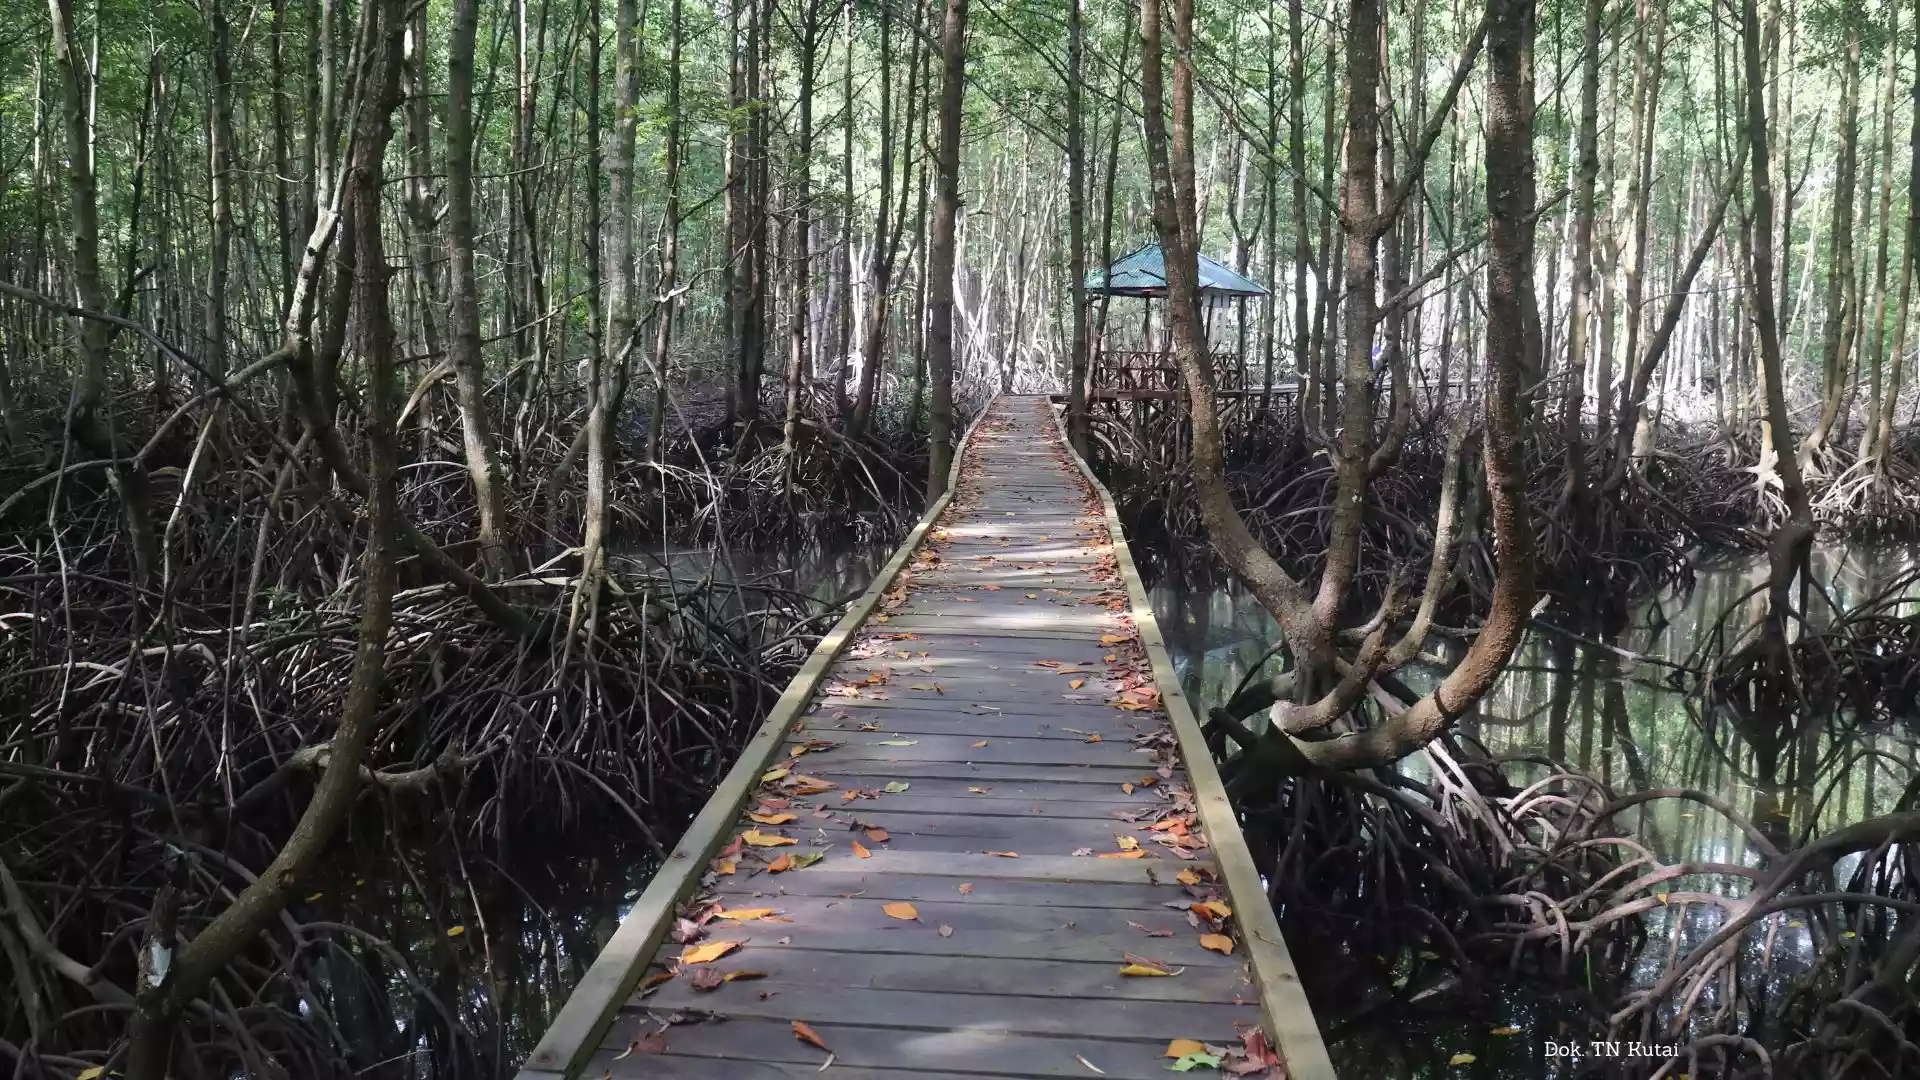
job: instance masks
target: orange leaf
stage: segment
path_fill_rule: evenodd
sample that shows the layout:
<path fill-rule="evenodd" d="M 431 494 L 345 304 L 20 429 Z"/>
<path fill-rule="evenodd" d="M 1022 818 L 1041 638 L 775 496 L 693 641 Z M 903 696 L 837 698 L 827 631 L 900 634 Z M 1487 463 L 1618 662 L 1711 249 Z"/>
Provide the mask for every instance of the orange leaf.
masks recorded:
<path fill-rule="evenodd" d="M 896 902 L 883 905 L 883 911 L 891 918 L 904 921 L 914 921 L 918 919 L 919 914 L 917 909 L 913 904 L 905 902 Z"/>
<path fill-rule="evenodd" d="M 766 867 L 770 873 L 779 873 L 791 869 L 793 862 L 791 854 L 782 854 Z"/>
<path fill-rule="evenodd" d="M 1191 905 L 1191 909 L 1195 914 L 1222 919 L 1232 916 L 1232 909 L 1222 901 L 1212 900 Z"/>
<path fill-rule="evenodd" d="M 992 856 L 1007 858 L 1018 858 L 1018 852 L 1002 851 L 988 851 L 983 853 Z"/>
<path fill-rule="evenodd" d="M 1104 859 L 1137 859 L 1146 857 L 1146 852 L 1137 849 L 1112 852 L 1100 853 L 1096 857 Z"/>
<path fill-rule="evenodd" d="M 1201 876 L 1192 869 L 1183 869 L 1176 875 L 1176 879 L 1181 885 L 1196 886 L 1201 882 Z"/>
<path fill-rule="evenodd" d="M 1124 793 L 1128 794 L 1132 794 L 1135 789 L 1133 784 L 1129 782 L 1121 785 Z"/>
<path fill-rule="evenodd" d="M 722 974 L 723 980 L 727 982 L 739 980 L 755 980 L 767 977 L 766 973 L 755 971 L 729 971 Z"/>
<path fill-rule="evenodd" d="M 1139 977 L 1168 976 L 1173 973 L 1167 970 L 1142 964 L 1134 963 L 1122 967 L 1119 972 L 1122 976 Z"/>
<path fill-rule="evenodd" d="M 961 883 L 958 887 L 958 892 L 963 895 L 970 895 L 973 891 L 973 885 L 971 882 Z"/>
<path fill-rule="evenodd" d="M 1100 639 L 1100 643 L 1104 646 L 1110 646 L 1125 643 L 1128 639 L 1126 635 L 1114 634 L 1104 634 Z"/>
<path fill-rule="evenodd" d="M 1206 1052 L 1206 1046 L 1197 1040 L 1187 1039 L 1173 1039 L 1168 1045 L 1163 1056 L 1170 1058 L 1181 1058 L 1193 1054 L 1201 1054 Z"/>
<path fill-rule="evenodd" d="M 887 842 L 890 838 L 890 834 L 884 829 L 875 827 L 868 829 L 864 832 L 868 839 L 876 843 Z"/>
<path fill-rule="evenodd" d="M 871 851 L 857 841 L 852 841 L 852 849 L 857 856 L 863 859 L 871 857 Z"/>
<path fill-rule="evenodd" d="M 774 834 L 764 833 L 758 830 L 748 830 L 740 835 L 740 839 L 748 845 L 756 847 L 773 847 L 793 845 L 798 842 L 794 839 Z"/>
<path fill-rule="evenodd" d="M 780 825 L 793 821 L 797 815 L 790 812 L 786 812 L 766 814 L 754 812 L 749 812 L 747 816 L 756 823 L 770 825 Z"/>
<path fill-rule="evenodd" d="M 716 874 L 724 876 L 736 873 L 738 864 L 736 858 L 723 858 L 715 861 L 713 868 Z"/>
<path fill-rule="evenodd" d="M 680 961 L 685 964 L 698 964 L 710 962 L 720 958 L 740 947 L 740 941 L 710 941 L 702 944 L 687 947 L 680 956 Z"/>
<path fill-rule="evenodd" d="M 756 921 L 774 913 L 775 909 L 771 908 L 754 908 L 750 909 L 737 909 L 717 911 L 713 914 L 718 918 L 737 921 Z"/>
<path fill-rule="evenodd" d="M 1070 689 L 1077 690 L 1084 686 L 1086 681 L 1085 679 L 1072 679 L 1068 684 Z"/>
<path fill-rule="evenodd" d="M 830 1053 L 832 1052 L 828 1046 L 816 1032 L 810 1026 L 803 1022 L 796 1020 L 791 1022 L 792 1029 L 797 1039 Z"/>
<path fill-rule="evenodd" d="M 1232 955 L 1234 944 L 1230 937 L 1220 934 L 1207 934 L 1200 937 L 1199 942 L 1202 947 L 1226 955 Z"/>

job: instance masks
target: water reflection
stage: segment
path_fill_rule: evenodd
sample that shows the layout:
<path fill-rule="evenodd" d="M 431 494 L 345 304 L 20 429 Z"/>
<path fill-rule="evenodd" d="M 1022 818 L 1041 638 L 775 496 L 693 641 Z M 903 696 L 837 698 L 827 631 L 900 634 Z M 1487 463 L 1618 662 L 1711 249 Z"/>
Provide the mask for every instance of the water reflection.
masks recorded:
<path fill-rule="evenodd" d="M 1710 564 L 1700 570 L 1692 591 L 1660 595 L 1634 606 L 1626 627 L 1614 634 L 1532 631 L 1492 694 L 1456 728 L 1498 757 L 1545 757 L 1602 779 L 1619 795 L 1661 789 L 1693 789 L 1726 801 L 1783 847 L 1890 810 L 1918 772 L 1908 719 L 1796 717 L 1786 730 L 1768 730 L 1699 704 L 1673 666 L 1689 664 L 1725 619 L 1724 635 L 1736 638 L 1750 616 L 1745 597 L 1765 582 L 1765 561 Z M 1573 971 L 1565 984 L 1462 988 L 1449 974 L 1434 972 L 1432 985 L 1379 987 L 1332 943 L 1311 940 L 1295 946 L 1304 981 L 1323 1016 L 1343 1078 L 1410 1077 L 1442 1073 L 1456 1052 L 1475 1055 L 1474 1075 L 1513 1077 L 1577 1076 L 1578 1063 L 1546 1056 L 1545 1040 L 1594 1038 L 1589 1026 L 1624 986 L 1648 984 L 1676 947 L 1683 952 L 1706 938 L 1722 921 L 1717 907 L 1697 904 L 1656 909 L 1646 920 L 1647 944 L 1617 972 Z M 1188 692 L 1210 706 L 1224 703 L 1277 639 L 1277 627 L 1242 588 L 1227 579 L 1195 584 L 1169 573 L 1148 590 L 1168 646 Z M 1624 815 L 1615 823 L 1665 861 L 1754 866 L 1760 861 L 1747 834 L 1720 814 L 1682 800 L 1661 799 Z M 1917 562 L 1911 551 L 1831 548 L 1815 552 L 1815 578 L 1839 606 L 1857 604 L 1903 582 Z M 1814 946 L 1808 930 L 1783 916 L 1750 949 L 1771 949 L 1775 983 L 1802 970 Z M 1745 891 L 1738 881 L 1694 878 L 1684 888 L 1726 895 Z M 1428 689 L 1444 668 L 1405 672 L 1416 689 Z M 1832 610 L 1816 593 L 1808 603 L 1811 622 L 1822 623 Z M 1544 767 L 1522 765 L 1512 775 L 1517 784 L 1545 775 Z M 1457 654 L 1465 642 L 1443 639 L 1432 650 Z M 1411 776 L 1424 772 L 1419 762 L 1402 765 Z"/>

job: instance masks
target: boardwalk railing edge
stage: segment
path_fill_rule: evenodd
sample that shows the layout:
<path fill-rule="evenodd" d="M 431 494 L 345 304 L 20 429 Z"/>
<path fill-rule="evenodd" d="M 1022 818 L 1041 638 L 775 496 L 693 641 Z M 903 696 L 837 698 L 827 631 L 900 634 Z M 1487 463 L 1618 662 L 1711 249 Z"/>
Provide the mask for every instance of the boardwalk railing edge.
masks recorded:
<path fill-rule="evenodd" d="M 1259 990 L 1262 1013 L 1282 1055 L 1289 1080 L 1336 1080 L 1335 1071 L 1261 878 L 1251 856 L 1200 725 L 1180 683 L 1134 561 L 1112 495 L 1073 445 L 1059 412 L 1054 412 L 1055 424 L 1069 454 L 1101 502 L 1119 572 L 1124 579 L 1141 645 L 1150 660 L 1162 701 L 1173 726 L 1201 821 L 1221 871 Z"/>
<path fill-rule="evenodd" d="M 983 409 L 954 452 L 946 491 L 921 517 L 868 587 L 816 645 L 737 759 L 550 1023 L 544 1035 L 516 1075 L 515 1080 L 546 1080 L 574 1076 L 592 1055 L 673 922 L 675 908 L 696 889 L 707 866 L 723 844 L 760 775 L 771 766 L 794 722 L 802 715 L 835 660 L 872 613 L 956 493 L 967 448 L 987 411 Z"/>

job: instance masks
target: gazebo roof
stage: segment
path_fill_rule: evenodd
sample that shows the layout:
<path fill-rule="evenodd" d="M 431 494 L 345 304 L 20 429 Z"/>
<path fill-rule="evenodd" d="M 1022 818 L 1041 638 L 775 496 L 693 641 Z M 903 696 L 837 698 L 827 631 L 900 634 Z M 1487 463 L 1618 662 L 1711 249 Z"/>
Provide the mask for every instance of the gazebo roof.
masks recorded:
<path fill-rule="evenodd" d="M 1167 294 L 1164 257 L 1160 244 L 1151 243 L 1118 260 L 1105 271 L 1094 270 L 1086 279 L 1086 289 L 1090 294 L 1154 298 L 1164 298 Z M 1224 298 L 1267 295 L 1266 289 L 1204 254 L 1198 256 L 1199 290 L 1203 297 Z"/>

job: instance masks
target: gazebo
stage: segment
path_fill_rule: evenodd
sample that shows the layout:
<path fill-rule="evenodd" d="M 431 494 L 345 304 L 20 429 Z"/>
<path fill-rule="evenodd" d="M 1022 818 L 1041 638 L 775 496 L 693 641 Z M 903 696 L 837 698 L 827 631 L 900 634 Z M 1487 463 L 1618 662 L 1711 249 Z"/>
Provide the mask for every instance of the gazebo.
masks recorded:
<path fill-rule="evenodd" d="M 1151 243 L 1088 275 L 1084 287 L 1090 303 L 1097 298 L 1126 297 L 1144 300 L 1139 342 L 1135 348 L 1109 349 L 1106 342 L 1109 326 L 1103 319 L 1090 372 L 1089 399 L 1109 401 L 1171 399 L 1181 391 L 1178 371 L 1171 357 L 1170 336 L 1162 318 L 1161 332 L 1155 335 L 1153 300 L 1165 301 L 1168 294 L 1164 253 L 1158 243 Z M 1245 387 L 1243 357 L 1237 349 L 1211 348 L 1214 313 L 1249 298 L 1268 295 L 1266 289 L 1214 259 L 1200 253 L 1198 267 L 1204 332 L 1208 335 L 1218 389 L 1237 396 Z"/>

